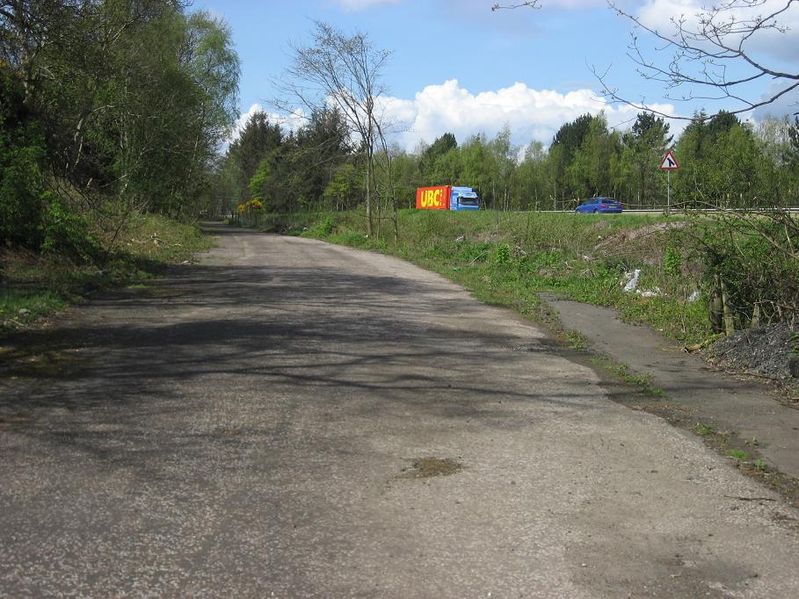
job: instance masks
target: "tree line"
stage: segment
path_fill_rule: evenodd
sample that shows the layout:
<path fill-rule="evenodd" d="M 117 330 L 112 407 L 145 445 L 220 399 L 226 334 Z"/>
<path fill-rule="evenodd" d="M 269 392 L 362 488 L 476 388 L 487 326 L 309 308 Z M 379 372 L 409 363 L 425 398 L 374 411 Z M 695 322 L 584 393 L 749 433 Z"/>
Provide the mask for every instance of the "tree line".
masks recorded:
<path fill-rule="evenodd" d="M 610 129 L 604 114 L 586 114 L 562 125 L 547 146 L 536 140 L 522 150 L 511 143 L 511 131 L 507 126 L 492 139 L 481 133 L 459 143 L 451 132 L 410 153 L 394 146 L 377 153 L 391 168 L 377 170 L 378 187 L 389 188 L 398 208 L 413 206 L 417 186 L 447 184 L 470 185 L 478 190 L 487 208 L 514 210 L 573 209 L 581 199 L 602 195 L 617 197 L 630 207 L 665 207 L 667 200 L 666 174 L 658 169 L 664 153 L 672 147 L 682 167 L 671 175 L 672 201 L 686 208 L 724 207 L 735 208 L 796 205 L 799 199 L 799 118 L 768 119 L 752 124 L 724 111 L 712 117 L 699 113 L 676 140 L 664 118 L 641 111 L 628 131 Z M 307 123 L 296 131 L 284 131 L 263 112 L 253 113 L 219 165 L 216 194 L 221 209 L 230 210 L 256 197 L 264 210 L 276 213 L 316 210 L 349 210 L 363 204 L 365 158 L 361 147 L 352 142 L 345 120 L 335 108 L 328 107 L 314 112 Z"/>
<path fill-rule="evenodd" d="M 226 25 L 206 12 L 189 12 L 180 0 L 0 0 L 0 240 L 37 250 L 69 251 L 81 256 L 112 245 L 126 217 L 137 210 L 179 216 L 196 210 L 197 200 L 210 185 L 213 162 L 237 114 L 239 63 Z"/>

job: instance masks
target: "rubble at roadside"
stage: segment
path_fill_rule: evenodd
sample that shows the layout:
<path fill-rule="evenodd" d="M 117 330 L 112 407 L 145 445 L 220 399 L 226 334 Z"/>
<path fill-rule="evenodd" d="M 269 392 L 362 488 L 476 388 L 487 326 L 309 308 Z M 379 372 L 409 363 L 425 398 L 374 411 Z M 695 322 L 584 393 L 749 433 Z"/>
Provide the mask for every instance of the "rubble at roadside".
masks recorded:
<path fill-rule="evenodd" d="M 791 362 L 799 360 L 799 328 L 788 323 L 782 322 L 736 332 L 730 336 L 721 338 L 707 350 L 706 359 L 715 366 L 723 369 L 757 375 L 789 385 L 799 390 L 799 380 L 791 372 Z"/>

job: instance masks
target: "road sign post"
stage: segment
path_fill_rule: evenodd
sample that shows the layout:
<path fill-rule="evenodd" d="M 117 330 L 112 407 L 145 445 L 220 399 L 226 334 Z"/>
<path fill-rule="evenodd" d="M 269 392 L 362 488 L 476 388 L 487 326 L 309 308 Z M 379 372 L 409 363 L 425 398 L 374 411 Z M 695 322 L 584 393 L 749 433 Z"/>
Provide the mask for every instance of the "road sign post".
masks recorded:
<path fill-rule="evenodd" d="M 667 204 L 665 213 L 668 217 L 670 214 L 670 207 L 671 203 L 670 194 L 670 175 L 671 171 L 679 169 L 679 164 L 673 152 L 673 149 L 669 149 L 663 157 L 660 164 L 659 169 L 667 171 Z"/>
<path fill-rule="evenodd" d="M 670 196 L 670 174 L 671 170 L 667 170 L 667 199 L 666 216 L 670 216 L 670 203 L 671 205 Z"/>

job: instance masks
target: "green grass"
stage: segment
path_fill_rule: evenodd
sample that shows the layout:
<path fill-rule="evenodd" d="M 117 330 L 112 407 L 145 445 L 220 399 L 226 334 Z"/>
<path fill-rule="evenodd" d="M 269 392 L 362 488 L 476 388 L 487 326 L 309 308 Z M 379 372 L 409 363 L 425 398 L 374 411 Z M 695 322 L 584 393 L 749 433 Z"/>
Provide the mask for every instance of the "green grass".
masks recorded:
<path fill-rule="evenodd" d="M 698 421 L 694 427 L 694 431 L 700 436 L 707 437 L 712 436 L 716 434 L 716 429 L 712 426 Z"/>
<path fill-rule="evenodd" d="M 608 356 L 601 355 L 591 358 L 594 363 L 619 379 L 638 388 L 643 393 L 652 397 L 663 397 L 665 394 L 663 390 L 653 385 L 653 379 L 651 375 L 634 372 L 627 365 L 617 362 Z"/>
<path fill-rule="evenodd" d="M 578 351 L 586 351 L 589 347 L 589 343 L 586 337 L 578 332 L 573 330 L 566 330 L 563 334 L 567 344 L 571 348 Z"/>
<path fill-rule="evenodd" d="M 37 254 L 11 249 L 4 250 L 0 257 L 0 329 L 16 328 L 58 311 L 95 291 L 124 285 L 141 284 L 167 265 L 188 261 L 195 253 L 210 248 L 212 240 L 202 235 L 197 226 L 178 222 L 156 215 L 133 215 L 121 232 L 114 247 L 98 261 L 81 263 L 60 255 Z"/>
<path fill-rule="evenodd" d="M 758 458 L 753 461 L 753 465 L 757 471 L 764 473 L 770 471 L 765 461 L 761 458 Z"/>
<path fill-rule="evenodd" d="M 195 253 L 209 249 L 212 245 L 211 239 L 203 235 L 195 224 L 178 222 L 159 215 L 135 215 L 130 221 L 119 241 L 119 256 L 123 261 L 139 263 L 149 261 L 159 264 L 176 264 L 191 259 Z"/>
<path fill-rule="evenodd" d="M 0 321 L 14 321 L 19 324 L 25 324 L 64 308 L 67 303 L 64 297 L 58 293 L 44 289 L 27 291 L 16 289 L 2 289 L 0 293 Z"/>
<path fill-rule="evenodd" d="M 749 461 L 750 457 L 749 453 L 746 451 L 738 449 L 730 449 L 727 453 L 728 456 L 735 459 L 739 461 Z"/>
<path fill-rule="evenodd" d="M 569 299 L 616 308 L 628 321 L 648 324 L 667 335 L 686 343 L 700 343 L 711 335 L 705 301 L 688 302 L 684 299 L 699 286 L 697 282 L 677 275 L 676 264 L 691 266 L 687 257 L 682 255 L 678 231 L 667 229 L 665 223 L 680 222 L 674 218 L 636 214 L 579 216 L 568 213 L 548 213 L 483 211 L 471 213 L 405 210 L 399 212 L 399 239 L 395 241 L 388 225 L 384 225 L 385 234 L 379 239 L 366 237 L 363 214 L 341 213 L 291 216 L 295 231 L 302 222 L 302 235 L 351 246 L 393 254 L 441 274 L 466 287 L 481 301 L 512 308 L 525 315 L 536 317 L 540 292 L 552 292 Z M 623 275 L 635 268 L 642 269 L 640 289 L 661 289 L 660 296 L 648 298 L 622 291 Z"/>

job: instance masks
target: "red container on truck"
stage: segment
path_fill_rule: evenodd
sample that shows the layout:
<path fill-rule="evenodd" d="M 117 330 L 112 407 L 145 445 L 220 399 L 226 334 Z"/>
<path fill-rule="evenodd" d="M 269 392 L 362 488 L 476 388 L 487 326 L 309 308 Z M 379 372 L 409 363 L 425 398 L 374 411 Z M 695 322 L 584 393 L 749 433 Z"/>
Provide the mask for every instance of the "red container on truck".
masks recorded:
<path fill-rule="evenodd" d="M 416 189 L 416 209 L 434 209 L 445 210 L 449 209 L 449 199 L 450 195 L 449 186 L 433 186 L 429 187 L 421 187 Z"/>

